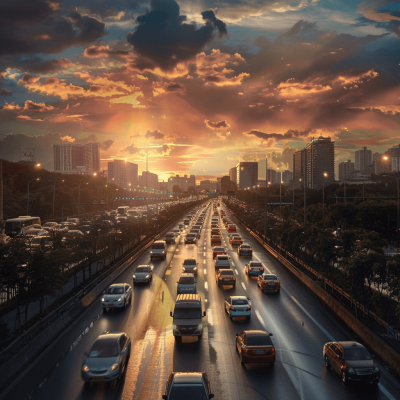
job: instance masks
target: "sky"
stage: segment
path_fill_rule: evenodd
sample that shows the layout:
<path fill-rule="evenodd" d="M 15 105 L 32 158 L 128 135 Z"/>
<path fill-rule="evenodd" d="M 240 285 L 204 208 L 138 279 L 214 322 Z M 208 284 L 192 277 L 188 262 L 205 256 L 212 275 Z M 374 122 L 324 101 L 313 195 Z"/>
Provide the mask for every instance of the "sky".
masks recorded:
<path fill-rule="evenodd" d="M 149 169 L 163 179 L 176 174 L 195 174 L 199 179 L 225 176 L 239 161 L 264 161 L 267 156 L 269 166 L 281 171 L 292 168 L 293 153 L 302 148 L 314 137 L 330 136 L 335 143 L 337 167 L 340 162 L 354 159 L 354 151 L 365 145 L 375 152 L 383 152 L 400 142 L 400 3 L 381 0 L 181 0 L 113 0 L 14 0 L 0 3 L 0 158 L 18 162 L 20 146 L 36 146 L 36 159 L 46 168 L 53 169 L 52 145 L 63 142 L 84 143 L 98 140 L 101 144 L 102 169 L 107 169 L 107 161 L 116 158 L 138 163 L 140 171 L 145 170 L 145 157 L 149 153 Z"/>

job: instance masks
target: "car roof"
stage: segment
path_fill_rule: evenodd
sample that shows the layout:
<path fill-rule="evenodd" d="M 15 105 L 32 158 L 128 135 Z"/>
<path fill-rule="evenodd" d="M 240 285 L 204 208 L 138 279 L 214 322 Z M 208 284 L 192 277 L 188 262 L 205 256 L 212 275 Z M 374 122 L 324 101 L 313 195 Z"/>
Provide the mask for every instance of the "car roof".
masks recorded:
<path fill-rule="evenodd" d="M 192 273 L 183 273 L 182 272 L 181 277 L 193 277 L 194 279 L 194 274 Z"/>
<path fill-rule="evenodd" d="M 351 341 L 344 341 L 342 342 L 336 342 L 339 343 L 344 349 L 355 348 L 366 348 L 363 345 L 357 342 Z"/>
<path fill-rule="evenodd" d="M 203 379 L 203 373 L 201 372 L 191 372 L 187 373 L 177 372 L 174 376 L 174 383 L 182 384 L 191 383 L 202 383 Z"/>
<path fill-rule="evenodd" d="M 113 339 L 117 340 L 124 332 L 115 332 L 111 333 L 105 332 L 98 336 L 98 339 L 97 337 L 96 341 L 105 339 L 110 340 L 108 339 Z"/>
<path fill-rule="evenodd" d="M 236 300 L 248 300 L 246 296 L 231 296 L 230 295 L 231 299 Z"/>
<path fill-rule="evenodd" d="M 247 335 L 248 336 L 269 336 L 268 333 L 268 332 L 260 330 L 246 330 L 248 331 L 244 331 Z"/>
<path fill-rule="evenodd" d="M 116 283 L 111 285 L 110 284 L 109 288 L 114 287 L 123 286 L 126 284 L 124 283 Z"/>

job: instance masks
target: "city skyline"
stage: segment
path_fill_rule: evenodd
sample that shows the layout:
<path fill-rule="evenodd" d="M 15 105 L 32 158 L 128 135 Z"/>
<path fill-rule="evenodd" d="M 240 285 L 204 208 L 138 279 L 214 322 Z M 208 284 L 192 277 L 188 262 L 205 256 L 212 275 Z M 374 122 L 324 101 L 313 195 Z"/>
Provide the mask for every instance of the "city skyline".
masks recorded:
<path fill-rule="evenodd" d="M 78 3 L 73 1 L 53 2 L 38 0 L 30 16 L 18 11 L 20 0 L 6 6 L 3 15 L 15 8 L 14 19 L 3 23 L 7 37 L 15 38 L 0 48 L 0 157 L 17 162 L 19 146 L 37 146 L 37 156 L 45 168 L 51 169 L 52 155 L 51 144 L 101 142 L 102 170 L 114 158 L 137 163 L 142 172 L 149 152 L 149 169 L 165 180 L 177 174 L 219 178 L 239 162 L 258 161 L 268 156 L 271 168 L 281 171 L 291 168 L 293 153 L 306 146 L 312 137 L 329 136 L 336 144 L 336 175 L 339 163 L 352 158 L 354 151 L 366 146 L 374 152 L 382 153 L 398 143 L 399 113 L 397 16 L 395 6 L 380 7 L 384 2 L 347 2 L 309 1 L 296 5 L 291 0 L 260 4 L 246 3 L 245 10 L 237 6 L 215 2 L 211 11 L 206 1 L 198 2 L 169 0 L 148 2 L 132 7 L 121 1 L 106 3 L 99 10 L 88 0 Z M 185 46 L 172 34 L 175 22 L 181 32 L 187 32 Z M 157 26 L 154 15 L 162 11 L 169 18 L 163 27 Z M 66 32 L 60 34 L 53 27 L 64 23 Z M 154 42 L 144 35 L 147 31 L 153 34 Z"/>

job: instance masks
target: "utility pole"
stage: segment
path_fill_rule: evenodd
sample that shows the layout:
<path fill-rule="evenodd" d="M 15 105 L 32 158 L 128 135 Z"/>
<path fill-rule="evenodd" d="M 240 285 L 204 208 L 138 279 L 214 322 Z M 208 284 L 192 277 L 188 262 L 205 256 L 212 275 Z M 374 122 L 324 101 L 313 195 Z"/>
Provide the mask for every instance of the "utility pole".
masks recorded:
<path fill-rule="evenodd" d="M 304 166 L 305 164 L 304 173 L 304 225 L 306 222 L 306 196 L 307 178 L 307 150 L 305 147 L 304 152 Z"/>
<path fill-rule="evenodd" d="M 4 219 L 3 212 L 3 171 L 2 165 L 3 166 L 1 159 L 0 161 L 0 234 L 4 233 L 3 232 L 3 217 Z"/>
<path fill-rule="evenodd" d="M 266 159 L 266 169 L 265 194 L 265 211 L 264 230 L 264 243 L 265 243 L 267 227 L 267 212 L 268 206 L 267 208 L 268 202 L 267 198 L 268 188 L 268 168 L 267 157 Z"/>

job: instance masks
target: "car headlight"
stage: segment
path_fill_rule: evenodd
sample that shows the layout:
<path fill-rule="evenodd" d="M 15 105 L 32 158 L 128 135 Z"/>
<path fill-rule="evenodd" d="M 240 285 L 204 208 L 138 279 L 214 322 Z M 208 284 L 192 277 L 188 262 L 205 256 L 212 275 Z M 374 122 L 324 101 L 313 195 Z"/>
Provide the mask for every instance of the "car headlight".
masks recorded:
<path fill-rule="evenodd" d="M 153 254 L 153 251 L 150 251 L 150 254 Z"/>
<path fill-rule="evenodd" d="M 89 367 L 87 365 L 83 365 L 82 370 L 85 372 L 89 372 Z"/>
<path fill-rule="evenodd" d="M 183 266 L 183 270 L 186 270 L 186 268 L 187 267 Z"/>
<path fill-rule="evenodd" d="M 348 371 L 348 373 L 354 373 L 354 369 L 350 367 Z"/>
<path fill-rule="evenodd" d="M 166 253 L 165 252 L 164 249 L 161 253 L 162 254 Z"/>
<path fill-rule="evenodd" d="M 112 365 L 110 369 L 110 371 L 114 371 L 114 370 L 118 369 L 119 366 L 118 363 L 116 363 Z"/>
<path fill-rule="evenodd" d="M 133 275 L 133 279 L 137 278 L 135 277 L 137 276 Z"/>
<path fill-rule="evenodd" d="M 380 371 L 378 367 L 379 366 L 375 366 L 374 368 L 374 372 L 379 372 Z"/>
<path fill-rule="evenodd" d="M 105 298 L 102 298 L 101 301 L 104 302 L 105 300 Z"/>
<path fill-rule="evenodd" d="M 122 295 L 117 301 L 120 302 L 118 301 L 122 301 L 122 297 L 123 299 Z"/>
<path fill-rule="evenodd" d="M 146 279 L 150 277 L 149 273 L 147 276 L 146 274 Z"/>
<path fill-rule="evenodd" d="M 197 267 L 192 268 L 195 270 L 197 270 Z"/>

